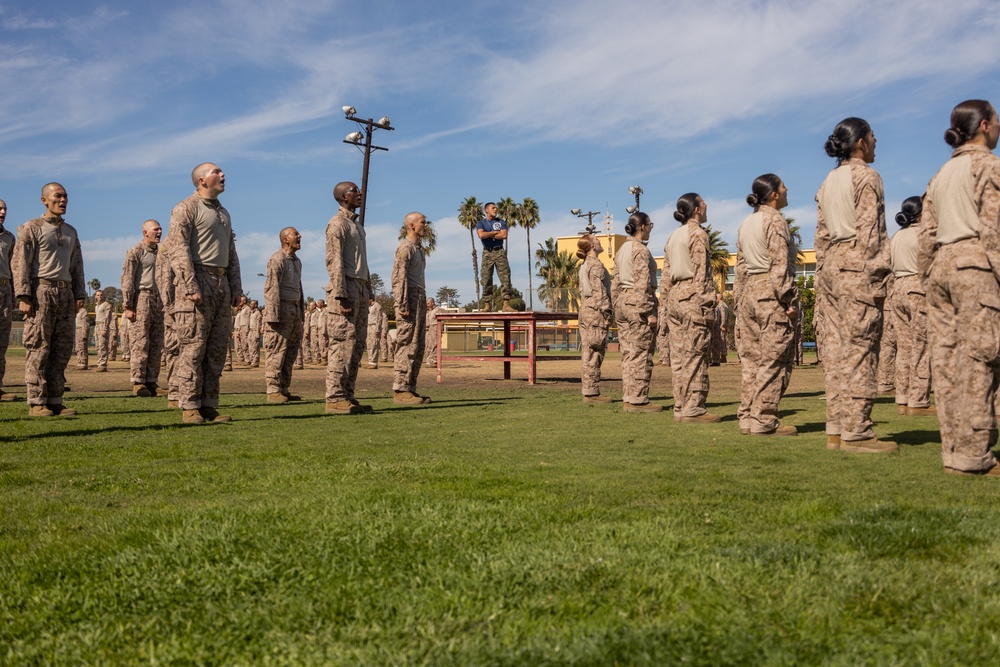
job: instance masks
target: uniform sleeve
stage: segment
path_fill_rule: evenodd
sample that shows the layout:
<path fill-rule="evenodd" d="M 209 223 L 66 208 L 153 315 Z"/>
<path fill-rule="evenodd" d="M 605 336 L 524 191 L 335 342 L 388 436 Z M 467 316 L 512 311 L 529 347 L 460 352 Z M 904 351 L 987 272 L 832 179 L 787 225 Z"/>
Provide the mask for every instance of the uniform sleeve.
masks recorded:
<path fill-rule="evenodd" d="M 123 265 L 121 280 L 121 287 L 123 302 L 123 307 L 128 310 L 135 310 L 137 302 L 136 283 L 136 276 L 140 269 L 140 257 L 135 247 L 131 247 L 126 253 Z"/>
<path fill-rule="evenodd" d="M 928 189 L 923 198 L 922 211 L 917 229 L 918 237 L 918 251 L 917 260 L 919 277 L 922 284 L 926 281 L 938 249 L 936 239 L 938 224 L 930 191 L 930 183 Z"/>
<path fill-rule="evenodd" d="M 326 265 L 330 280 L 327 288 L 333 299 L 348 299 L 346 280 L 343 267 L 343 248 L 346 235 L 346 229 L 341 221 L 334 217 L 329 223 L 326 230 Z"/>
<path fill-rule="evenodd" d="M 79 301 L 86 299 L 87 295 L 81 245 L 78 233 L 73 251 L 71 255 L 70 267 L 71 281 L 75 299 Z"/>
<path fill-rule="evenodd" d="M 856 214 L 856 229 L 857 241 L 864 255 L 865 268 L 875 297 L 885 297 L 888 276 L 891 272 L 891 257 L 885 223 L 884 204 L 884 193 L 881 178 L 874 170 L 865 167 L 861 178 L 857 185 Z"/>
<path fill-rule="evenodd" d="M 267 264 L 264 291 L 264 321 L 270 324 L 277 324 L 280 320 L 280 286 L 284 268 L 284 262 L 280 256 L 281 250 L 270 257 Z"/>
<path fill-rule="evenodd" d="M 588 280 L 594 292 L 595 302 L 596 309 L 608 318 L 611 312 L 611 304 L 610 297 L 604 286 L 606 285 L 605 278 L 607 272 L 603 265 L 598 261 L 592 261 L 588 272 Z"/>
<path fill-rule="evenodd" d="M 815 200 L 817 205 L 817 225 L 814 240 L 814 248 L 816 255 L 816 272 L 819 273 L 822 269 L 826 254 L 831 245 L 829 232 L 820 203 L 822 199 L 823 189 L 822 185 L 817 193 Z"/>
<path fill-rule="evenodd" d="M 231 231 L 230 236 L 229 261 L 227 268 L 227 276 L 230 288 L 231 296 L 235 299 L 243 294 L 242 285 L 240 264 L 237 252 L 235 240 L 235 233 Z"/>
<path fill-rule="evenodd" d="M 775 296 L 780 304 L 786 309 L 792 306 L 795 299 L 796 290 L 792 276 L 793 272 L 789 270 L 789 236 L 787 225 L 782 217 L 777 212 L 773 213 L 767 212 L 765 231 L 769 261 L 768 277 Z"/>
<path fill-rule="evenodd" d="M 1000 282 L 1000 161 L 991 153 L 980 158 L 984 163 L 980 173 L 982 174 L 977 185 L 979 204 L 979 234 L 981 243 L 996 278 Z"/>
<path fill-rule="evenodd" d="M 747 279 L 747 273 L 745 257 L 739 242 L 737 240 L 737 256 L 735 270 L 734 291 L 734 305 L 737 310 L 740 308 L 742 295 Z"/>
<path fill-rule="evenodd" d="M 413 248 L 411 244 L 407 243 L 400 243 L 395 253 L 391 279 L 391 290 L 394 297 L 394 305 L 397 313 L 403 311 L 407 310 L 409 301 L 409 286 L 407 278 L 407 267 L 410 262 Z"/>
<path fill-rule="evenodd" d="M 169 237 L 170 241 L 168 257 L 175 277 L 175 284 L 184 296 L 200 295 L 200 290 L 195 277 L 194 264 L 191 253 L 191 242 L 194 214 L 193 205 L 190 200 L 185 200 L 176 206 L 171 213 Z"/>
<path fill-rule="evenodd" d="M 714 309 L 717 293 L 712 275 L 707 233 L 699 226 L 688 235 L 690 240 L 689 247 L 693 269 L 693 283 L 697 285 L 701 305 L 708 305 Z"/>
<path fill-rule="evenodd" d="M 634 246 L 633 269 L 634 276 L 633 281 L 634 291 L 642 294 L 642 301 L 636 304 L 639 309 L 640 316 L 650 317 L 656 315 L 656 303 L 652 292 L 647 289 L 640 290 L 639 285 L 649 285 L 654 284 L 649 268 L 649 251 L 643 244 L 634 242 L 629 245 Z"/>
<path fill-rule="evenodd" d="M 31 270 L 38 252 L 38 244 L 33 224 L 27 223 L 18 228 L 18 239 L 15 244 L 11 264 L 15 297 L 20 298 L 34 299 L 34 291 L 31 279 Z"/>

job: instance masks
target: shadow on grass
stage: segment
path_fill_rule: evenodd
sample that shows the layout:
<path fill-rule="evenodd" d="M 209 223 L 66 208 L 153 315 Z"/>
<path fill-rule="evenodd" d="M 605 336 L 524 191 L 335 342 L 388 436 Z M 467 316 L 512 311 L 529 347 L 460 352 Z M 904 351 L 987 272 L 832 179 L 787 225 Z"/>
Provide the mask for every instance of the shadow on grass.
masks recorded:
<path fill-rule="evenodd" d="M 816 391 L 806 392 L 786 393 L 782 398 L 812 398 L 824 396 L 825 392 L 824 390 L 818 390 Z"/>
<path fill-rule="evenodd" d="M 941 442 L 940 437 L 940 432 L 937 430 L 907 430 L 892 433 L 891 438 L 901 445 L 918 446 L 940 446 Z"/>

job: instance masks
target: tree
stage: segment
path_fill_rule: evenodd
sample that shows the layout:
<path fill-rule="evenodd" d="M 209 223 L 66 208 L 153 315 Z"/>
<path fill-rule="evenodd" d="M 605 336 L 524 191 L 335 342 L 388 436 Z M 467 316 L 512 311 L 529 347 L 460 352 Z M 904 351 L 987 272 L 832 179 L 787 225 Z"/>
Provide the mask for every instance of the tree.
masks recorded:
<path fill-rule="evenodd" d="M 508 226 L 508 230 L 515 228 L 519 225 L 519 207 L 511 197 L 504 197 L 497 202 L 497 213 L 498 217 L 506 222 Z M 508 240 L 505 238 L 504 247 L 506 253 Z"/>
<path fill-rule="evenodd" d="M 442 306 L 456 307 L 459 301 L 459 294 L 457 289 L 442 286 L 437 290 L 436 297 L 436 302 Z"/>
<path fill-rule="evenodd" d="M 420 245 L 425 257 L 429 256 L 436 248 L 436 233 L 432 225 L 432 221 L 428 220 L 426 222 L 425 236 L 421 239 Z M 400 229 L 397 239 L 401 240 L 406 237 L 407 231 L 405 224 L 403 224 Z"/>
<path fill-rule="evenodd" d="M 92 291 L 93 292 L 100 290 L 101 286 L 100 280 L 94 277 L 88 284 Z"/>
<path fill-rule="evenodd" d="M 795 280 L 799 291 L 800 305 L 803 315 L 803 328 L 802 341 L 815 342 L 815 333 L 813 327 L 813 321 L 815 306 L 814 276 L 800 276 Z"/>
<path fill-rule="evenodd" d="M 798 263 L 803 257 L 801 250 L 802 241 L 800 226 L 796 223 L 794 218 L 790 218 L 782 214 L 788 226 L 791 246 L 795 253 L 795 262 Z"/>
<path fill-rule="evenodd" d="M 709 237 L 709 244 L 710 262 L 713 276 L 718 284 L 725 286 L 728 269 L 729 255 L 728 244 L 722 240 L 720 232 L 712 229 L 708 224 L 705 229 Z"/>
<path fill-rule="evenodd" d="M 378 273 L 370 273 L 370 284 L 372 295 L 375 297 L 381 296 L 385 291 L 385 283 Z"/>
<path fill-rule="evenodd" d="M 480 299 L 480 284 L 478 258 L 478 254 L 476 248 L 476 241 L 475 228 L 479 221 L 483 219 L 484 215 L 482 205 L 477 201 L 475 197 L 470 197 L 462 201 L 458 210 L 458 220 L 461 225 L 470 231 L 470 238 L 472 246 L 472 263 L 473 267 L 477 301 Z"/>
<path fill-rule="evenodd" d="M 528 285 L 529 309 L 533 309 L 533 294 L 532 281 L 531 258 L 530 230 L 535 228 L 540 221 L 538 205 L 534 199 L 530 198 L 525 198 L 519 206 L 519 224 L 525 228 L 527 237 L 528 259 Z"/>
<path fill-rule="evenodd" d="M 542 282 L 539 288 L 539 297 L 543 300 L 550 311 L 565 312 L 579 308 L 579 293 L 578 258 L 566 251 L 559 251 L 556 242 L 553 238 L 549 238 L 543 244 L 539 244 L 535 254 L 537 260 L 535 264 Z"/>

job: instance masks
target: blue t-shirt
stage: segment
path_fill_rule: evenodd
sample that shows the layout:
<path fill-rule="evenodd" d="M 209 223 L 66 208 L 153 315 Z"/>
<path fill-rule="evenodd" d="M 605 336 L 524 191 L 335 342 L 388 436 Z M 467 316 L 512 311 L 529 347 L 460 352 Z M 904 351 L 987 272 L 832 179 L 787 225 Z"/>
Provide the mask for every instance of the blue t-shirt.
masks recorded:
<path fill-rule="evenodd" d="M 477 223 L 476 230 L 481 230 L 489 232 L 494 231 L 507 230 L 507 224 L 503 219 L 495 218 L 492 220 L 482 219 Z M 503 240 L 492 238 L 481 239 L 484 250 L 494 250 L 503 248 L 504 244 Z"/>

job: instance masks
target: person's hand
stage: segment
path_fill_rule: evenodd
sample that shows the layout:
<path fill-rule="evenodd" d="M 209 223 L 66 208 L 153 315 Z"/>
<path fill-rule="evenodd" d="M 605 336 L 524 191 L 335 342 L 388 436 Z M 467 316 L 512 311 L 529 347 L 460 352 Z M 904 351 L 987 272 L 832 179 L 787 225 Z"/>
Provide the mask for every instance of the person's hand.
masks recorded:
<path fill-rule="evenodd" d="M 135 322 L 136 318 L 136 314 L 134 310 L 126 308 L 123 312 L 123 317 L 131 322 Z"/>
<path fill-rule="evenodd" d="M 200 293 L 195 293 L 193 294 L 188 294 L 187 297 L 189 300 L 196 304 L 202 304 L 202 297 Z"/>
<path fill-rule="evenodd" d="M 410 316 L 410 312 L 407 310 L 403 311 L 402 309 L 400 312 L 399 310 L 399 315 L 404 318 L 408 318 Z"/>
<path fill-rule="evenodd" d="M 654 315 L 649 317 L 648 322 L 651 327 L 655 328 L 657 325 L 657 317 Z"/>
<path fill-rule="evenodd" d="M 338 299 L 337 303 L 340 314 L 347 315 L 352 314 L 353 310 L 350 306 L 345 306 L 345 302 Z"/>
<path fill-rule="evenodd" d="M 798 312 L 795 307 L 791 307 L 785 310 L 787 316 L 792 320 L 796 319 Z"/>
<path fill-rule="evenodd" d="M 19 300 L 19 309 L 21 313 L 28 317 L 33 317 L 34 313 L 34 309 L 31 304 L 30 300 Z"/>

